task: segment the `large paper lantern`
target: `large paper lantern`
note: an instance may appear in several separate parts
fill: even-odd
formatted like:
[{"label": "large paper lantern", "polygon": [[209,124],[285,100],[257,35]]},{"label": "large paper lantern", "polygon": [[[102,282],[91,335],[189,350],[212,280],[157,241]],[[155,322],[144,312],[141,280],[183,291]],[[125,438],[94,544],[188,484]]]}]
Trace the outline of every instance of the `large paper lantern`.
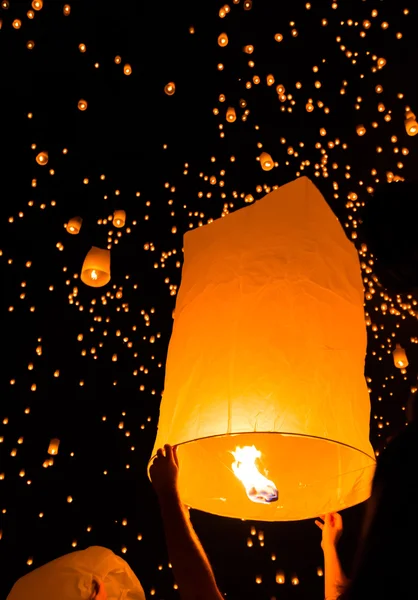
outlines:
[{"label": "large paper lantern", "polygon": [[93,246],[86,256],[82,267],[81,280],[87,285],[94,287],[101,287],[107,284],[110,280],[110,251],[106,249],[102,249]]},{"label": "large paper lantern", "polygon": [[92,546],[87,549],[70,553],[60,557],[36,569],[22,577],[16,582],[6,600],[61,600],[90,599],[92,596],[94,581],[103,584],[107,600],[145,600],[145,594],[139,581],[127,562],[107,548],[98,546]]},{"label": "large paper lantern", "polygon": [[321,194],[305,176],[276,190],[256,203],[185,235],[183,272],[175,312],[174,325],[167,358],[165,388],[161,404],[157,437],[152,455],[166,443],[177,445],[180,465],[179,490],[185,505],[222,516],[269,521],[306,519],[354,505],[369,497],[375,461],[369,438],[370,401],[364,375],[366,332],[363,305],[363,285],[357,252]]}]

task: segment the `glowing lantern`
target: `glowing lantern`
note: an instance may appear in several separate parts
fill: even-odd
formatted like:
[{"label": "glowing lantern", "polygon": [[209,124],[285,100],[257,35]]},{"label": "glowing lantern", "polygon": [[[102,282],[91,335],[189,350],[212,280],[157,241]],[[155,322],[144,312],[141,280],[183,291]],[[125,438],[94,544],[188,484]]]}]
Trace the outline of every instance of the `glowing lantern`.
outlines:
[{"label": "glowing lantern", "polygon": [[44,151],[42,152],[40,152],[36,157],[36,161],[39,165],[43,166],[47,164],[49,159],[48,152]]},{"label": "glowing lantern", "polygon": [[43,5],[43,0],[33,0],[31,5],[34,10],[38,11],[42,9]]},{"label": "glowing lantern", "polygon": [[396,344],[396,348],[393,352],[393,358],[395,367],[402,369],[406,368],[409,364],[407,356],[405,350],[399,345],[401,344]]},{"label": "glowing lantern", "polygon": [[113,216],[113,223],[115,227],[120,228],[124,227],[126,219],[126,212],[123,210],[115,210]]},{"label": "glowing lantern", "polygon": [[370,401],[364,375],[366,332],[363,304],[363,285],[358,253],[317,188],[305,176],[271,192],[261,200],[184,235],[185,260],[166,366],[165,387],[160,409],[158,431],[150,465],[157,449],[168,443],[178,446],[180,494],[184,503],[199,510],[230,517],[268,521],[305,519],[357,504],[369,497],[375,462],[369,439]]},{"label": "glowing lantern", "polygon": [[94,287],[101,287],[107,284],[110,280],[110,251],[106,249],[101,249],[93,246],[87,255],[82,266],[81,279],[85,284]]},{"label": "glowing lantern", "polygon": [[82,218],[77,216],[70,219],[68,223],[66,228],[68,233],[75,235],[79,233],[81,228],[83,219]]},{"label": "glowing lantern", "polygon": [[132,68],[131,65],[127,64],[123,67],[124,74],[129,76],[132,72]]},{"label": "glowing lantern", "polygon": [[29,598],[33,600],[72,600],[76,597],[80,598],[92,598],[93,580],[104,583],[102,592],[95,598],[131,598],[137,600],[145,600],[145,594],[140,582],[126,561],[105,547],[97,546],[91,546],[84,550],[72,552],[47,563],[23,576],[16,582],[8,596],[8,600],[25,600]]},{"label": "glowing lantern", "polygon": [[228,107],[226,115],[226,118],[228,122],[232,122],[236,121],[236,113],[234,108],[232,107]]},{"label": "glowing lantern", "polygon": [[228,44],[228,37],[226,33],[221,33],[218,37],[218,42],[219,46],[224,47]]},{"label": "glowing lantern", "polygon": [[361,136],[365,135],[366,131],[366,127],[365,129],[364,125],[357,125],[356,129],[357,135]]},{"label": "glowing lantern", "polygon": [[260,156],[260,163],[263,170],[268,171],[269,171],[274,167],[274,163],[272,158],[269,153],[263,152]]},{"label": "glowing lantern", "polygon": [[55,439],[51,439],[48,449],[48,454],[52,455],[56,455],[59,453],[58,452],[60,441],[59,439],[53,438]]},{"label": "glowing lantern", "polygon": [[173,95],[175,92],[175,86],[174,82],[169,82],[164,88],[165,93],[168,95]]},{"label": "glowing lantern", "polygon": [[415,136],[418,132],[418,123],[417,123],[415,114],[410,111],[407,111],[405,117],[405,127],[406,131],[409,136]]},{"label": "glowing lantern", "polygon": [[85,111],[87,109],[88,105],[87,101],[82,99],[78,102],[78,109],[81,111]]}]

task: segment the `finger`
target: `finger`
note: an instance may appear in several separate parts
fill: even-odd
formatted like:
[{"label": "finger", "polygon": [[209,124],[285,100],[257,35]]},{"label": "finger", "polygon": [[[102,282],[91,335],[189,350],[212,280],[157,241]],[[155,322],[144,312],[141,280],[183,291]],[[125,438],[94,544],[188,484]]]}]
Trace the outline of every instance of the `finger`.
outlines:
[{"label": "finger", "polygon": [[164,456],[163,449],[161,448],[160,447],[157,451],[157,457],[161,457]]},{"label": "finger", "polygon": [[173,460],[172,448],[171,445],[167,444],[165,444],[164,447],[166,457],[171,461]]},{"label": "finger", "polygon": [[324,526],[322,522],[318,520],[315,520],[315,524],[322,530],[323,530],[323,526]]},{"label": "finger", "polygon": [[179,466],[178,458],[177,453],[177,446],[174,446],[172,447],[174,460],[177,467]]}]

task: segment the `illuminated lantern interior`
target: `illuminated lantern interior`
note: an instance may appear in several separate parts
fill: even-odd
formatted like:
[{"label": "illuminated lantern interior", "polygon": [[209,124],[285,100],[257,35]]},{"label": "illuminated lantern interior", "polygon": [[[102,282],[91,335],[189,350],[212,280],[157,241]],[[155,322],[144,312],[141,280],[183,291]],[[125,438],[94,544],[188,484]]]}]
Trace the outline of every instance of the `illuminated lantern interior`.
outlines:
[{"label": "illuminated lantern interior", "polygon": [[85,284],[94,287],[101,287],[107,284],[110,280],[110,251],[106,249],[101,249],[93,246],[87,255],[82,266],[81,279]]},{"label": "illuminated lantern interior", "polygon": [[68,233],[75,235],[79,233],[82,225],[82,218],[80,217],[72,217],[74,218],[70,219],[68,223],[66,228]]},{"label": "illuminated lantern interior", "polygon": [[36,161],[39,165],[43,166],[47,164],[48,162],[49,157],[48,156],[48,152],[44,151],[42,152],[40,152],[36,157]]},{"label": "illuminated lantern interior", "polygon": [[175,92],[175,86],[174,82],[168,82],[164,88],[165,93],[168,95],[173,95]]},{"label": "illuminated lantern interior", "polygon": [[184,235],[184,264],[166,366],[165,387],[161,404],[158,431],[152,456],[166,443],[177,445],[180,465],[179,488],[183,502],[191,507],[223,516],[268,521],[305,519],[352,506],[368,498],[376,459],[369,440],[370,401],[364,375],[366,332],[363,304],[363,285],[357,251],[317,188],[305,176],[275,190],[255,203]]},{"label": "illuminated lantern interior", "polygon": [[120,228],[124,227],[126,219],[126,212],[123,210],[115,210],[113,216],[113,223],[115,227]]},{"label": "illuminated lantern interior", "polygon": [[415,136],[418,132],[418,125],[415,114],[410,111],[408,111],[405,116],[405,127],[406,131],[409,136]]},{"label": "illuminated lantern interior", "polygon": [[234,122],[236,119],[236,112],[234,108],[233,107],[229,107],[228,106],[226,118],[227,116],[227,121],[232,122]]}]

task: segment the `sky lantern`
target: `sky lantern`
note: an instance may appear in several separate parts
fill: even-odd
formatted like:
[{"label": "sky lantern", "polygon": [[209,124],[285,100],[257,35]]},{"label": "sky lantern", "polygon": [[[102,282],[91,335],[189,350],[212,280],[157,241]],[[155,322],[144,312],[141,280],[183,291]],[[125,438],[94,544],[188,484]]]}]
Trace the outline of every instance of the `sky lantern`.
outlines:
[{"label": "sky lantern", "polygon": [[83,219],[81,217],[77,216],[70,219],[66,226],[67,232],[73,235],[77,235],[80,231],[82,224]]},{"label": "sky lantern", "polygon": [[94,287],[101,287],[105,285],[109,282],[111,277],[110,272],[110,251],[106,249],[103,249],[93,246],[86,256],[82,267],[81,280],[87,285]]},{"label": "sky lantern", "polygon": [[46,151],[41,151],[36,157],[36,161],[39,165],[43,166],[47,164],[49,159],[48,152]]},{"label": "sky lantern", "polygon": [[228,37],[226,33],[221,33],[218,37],[218,45],[222,47],[225,47],[228,43]]},{"label": "sky lantern", "polygon": [[178,446],[180,494],[184,503],[196,509],[234,518],[273,521],[305,519],[351,506],[368,499],[375,465],[374,453],[369,440],[370,401],[364,374],[366,331],[363,303],[363,284],[357,251],[317,188],[305,176],[271,192],[259,201],[184,235],[184,264],[166,366],[165,386],[160,409],[158,430],[150,465],[157,449],[167,443]]},{"label": "sky lantern", "polygon": [[392,354],[393,354],[393,358],[395,367],[402,369],[406,368],[409,364],[409,363],[405,350],[400,344],[396,344],[396,347]]},{"label": "sky lantern", "polygon": [[133,598],[137,600],[145,600],[145,594],[140,582],[126,561],[105,547],[97,546],[91,546],[83,550],[75,551],[55,559],[37,568],[23,576],[16,582],[8,596],[8,600],[25,600],[29,598],[33,600],[71,600],[75,597],[82,598],[92,598],[93,578],[104,583],[105,598]]},{"label": "sky lantern", "polygon": [[266,152],[262,152],[260,156],[260,162],[262,169],[266,171],[270,171],[274,166],[274,162],[271,156],[271,155]]},{"label": "sky lantern", "polygon": [[115,210],[113,216],[113,223],[115,227],[120,228],[124,227],[126,219],[126,212],[123,210]]},{"label": "sky lantern", "polygon": [[51,438],[48,449],[48,454],[53,455],[57,455],[60,443],[60,440],[56,438],[52,439]]},{"label": "sky lantern", "polygon": [[228,122],[235,122],[236,120],[236,112],[234,108],[235,107],[228,107],[226,115],[226,118]]},{"label": "sky lantern", "polygon": [[405,117],[405,127],[406,131],[409,136],[415,136],[418,132],[418,125],[415,114],[411,111],[410,110],[406,112]]},{"label": "sky lantern", "polygon": [[175,92],[175,86],[174,82],[168,82],[164,88],[165,93],[170,96],[171,94],[172,96]]}]

